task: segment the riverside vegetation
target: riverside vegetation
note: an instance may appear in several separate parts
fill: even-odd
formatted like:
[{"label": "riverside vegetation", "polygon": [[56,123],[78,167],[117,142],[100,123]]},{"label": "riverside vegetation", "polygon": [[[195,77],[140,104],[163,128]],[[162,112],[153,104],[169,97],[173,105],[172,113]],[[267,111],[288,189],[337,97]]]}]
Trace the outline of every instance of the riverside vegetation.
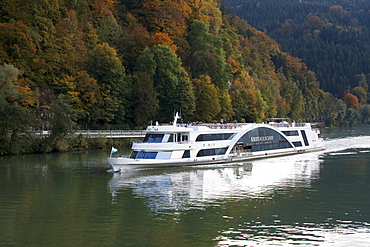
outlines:
[{"label": "riverside vegetation", "polygon": [[[81,138],[70,138],[74,129],[107,129],[142,128],[152,121],[170,122],[175,109],[182,109],[183,122],[194,121],[212,122],[221,119],[240,122],[259,122],[271,117],[287,117],[297,121],[317,121],[332,125],[370,123],[370,106],[360,96],[361,90],[348,92],[343,99],[321,89],[315,74],[301,60],[282,51],[279,44],[264,33],[254,28],[241,18],[225,13],[223,2],[214,0],[116,0],[37,0],[25,3],[21,0],[9,0],[0,2],[0,154],[59,151],[79,148],[108,146],[112,141],[100,140],[103,144],[97,145],[98,140],[88,140]],[[51,130],[51,135],[44,139],[31,134],[36,130]]]}]

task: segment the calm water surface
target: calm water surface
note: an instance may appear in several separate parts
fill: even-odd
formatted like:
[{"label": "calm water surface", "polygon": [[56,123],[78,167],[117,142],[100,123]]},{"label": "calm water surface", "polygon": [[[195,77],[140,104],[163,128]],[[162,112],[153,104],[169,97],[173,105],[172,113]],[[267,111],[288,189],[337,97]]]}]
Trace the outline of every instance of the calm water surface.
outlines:
[{"label": "calm water surface", "polygon": [[[43,154],[0,157],[0,246],[370,246],[370,128],[349,129],[324,130],[322,135],[325,139],[326,151],[261,160],[245,163],[129,171],[125,173],[110,173],[106,160],[108,150],[58,154]],[[128,150],[119,150],[118,154],[124,154]]]}]

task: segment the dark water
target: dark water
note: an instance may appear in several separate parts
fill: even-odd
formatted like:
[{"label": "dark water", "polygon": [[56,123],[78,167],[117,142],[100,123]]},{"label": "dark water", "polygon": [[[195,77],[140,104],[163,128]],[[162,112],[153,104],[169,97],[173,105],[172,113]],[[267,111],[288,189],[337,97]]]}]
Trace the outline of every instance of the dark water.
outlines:
[{"label": "dark water", "polygon": [[0,246],[370,246],[370,128],[357,128],[349,130],[342,129],[322,131],[326,147],[325,151],[248,162],[219,165],[141,170],[118,174],[110,173],[105,159],[109,150],[60,154],[44,154],[0,157]]}]

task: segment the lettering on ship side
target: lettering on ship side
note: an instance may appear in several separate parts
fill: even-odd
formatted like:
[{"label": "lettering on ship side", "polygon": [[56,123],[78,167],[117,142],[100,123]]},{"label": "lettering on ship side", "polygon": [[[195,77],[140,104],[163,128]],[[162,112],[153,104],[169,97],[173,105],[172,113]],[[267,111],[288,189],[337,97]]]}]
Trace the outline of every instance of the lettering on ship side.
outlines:
[{"label": "lettering on ship side", "polygon": [[136,144],[136,148],[144,149],[147,148],[158,148],[156,149],[160,148],[160,145],[146,144]]},{"label": "lettering on ship side", "polygon": [[251,137],[251,142],[255,142],[266,141],[271,141],[273,140],[273,136],[263,136],[259,137]]}]

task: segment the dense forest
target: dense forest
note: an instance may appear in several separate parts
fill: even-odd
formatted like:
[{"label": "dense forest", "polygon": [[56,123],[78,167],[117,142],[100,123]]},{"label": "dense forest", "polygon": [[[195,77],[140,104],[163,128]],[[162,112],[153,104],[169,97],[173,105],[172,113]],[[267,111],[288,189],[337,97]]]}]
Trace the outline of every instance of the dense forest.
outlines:
[{"label": "dense forest", "polygon": [[317,0],[224,0],[232,12],[248,21],[251,25],[259,30],[263,30],[282,46],[282,50],[288,52],[292,55],[300,58],[315,72],[323,90],[330,92],[339,97],[343,97],[347,91],[359,86],[367,90],[367,85],[370,81],[370,1],[362,0],[329,0],[325,1]]},{"label": "dense forest", "polygon": [[[171,122],[174,110],[181,110],[183,122],[196,121],[213,122],[222,120],[243,122],[259,122],[272,117],[288,117],[297,121],[325,121],[328,125],[358,122],[365,123],[370,122],[370,110],[364,98],[359,98],[353,93],[348,92],[344,100],[333,97],[331,93],[322,90],[315,74],[299,59],[281,51],[279,44],[264,33],[256,29],[239,17],[225,14],[225,9],[221,2],[214,0],[38,0],[31,1],[14,0],[0,0],[0,154],[60,150],[90,146],[83,140],[71,142],[67,137],[76,129],[93,129],[142,128],[152,121]],[[42,130],[51,130],[51,136],[37,139],[33,133]]]}]

